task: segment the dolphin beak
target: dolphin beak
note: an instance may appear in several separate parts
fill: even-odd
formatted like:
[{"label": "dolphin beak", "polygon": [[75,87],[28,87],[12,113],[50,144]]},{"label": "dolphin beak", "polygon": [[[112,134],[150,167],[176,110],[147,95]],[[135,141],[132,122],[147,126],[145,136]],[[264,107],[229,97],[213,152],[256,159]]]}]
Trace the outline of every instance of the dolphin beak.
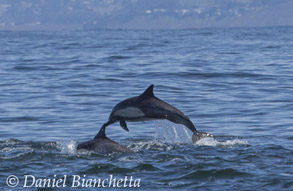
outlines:
[{"label": "dolphin beak", "polygon": [[214,136],[210,134],[205,132],[198,132],[198,131],[194,133],[192,137],[192,140],[194,144],[201,139],[207,137],[212,137]]}]

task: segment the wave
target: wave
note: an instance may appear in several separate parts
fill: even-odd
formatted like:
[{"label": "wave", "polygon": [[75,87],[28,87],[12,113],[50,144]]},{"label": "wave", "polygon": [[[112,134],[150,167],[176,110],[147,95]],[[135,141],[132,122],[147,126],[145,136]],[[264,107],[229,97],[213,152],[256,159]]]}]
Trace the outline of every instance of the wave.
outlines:
[{"label": "wave", "polygon": [[127,146],[127,147],[135,152],[138,152],[146,150],[161,151],[168,151],[174,149],[174,145],[166,143],[167,142],[163,142],[156,140],[136,140],[132,142]]},{"label": "wave", "polygon": [[242,176],[241,177],[245,176],[249,176],[251,174],[244,172],[242,172],[236,169],[230,168],[224,168],[226,169],[214,170],[216,169],[206,170],[196,170],[190,173],[179,178],[179,180],[182,179],[182,180],[195,179],[221,179],[234,178],[238,176]]},{"label": "wave", "polygon": [[[243,139],[227,137],[222,137],[217,140],[217,137],[209,138],[204,138],[200,140],[194,145],[190,142],[191,138],[188,138],[188,143],[181,141],[182,137],[177,134],[170,137],[169,142],[161,139],[157,139],[145,140],[146,139],[122,140],[121,144],[138,154],[142,154],[146,152],[156,152],[154,153],[163,152],[166,154],[173,151],[181,153],[181,151],[188,149],[193,150],[194,146],[201,147],[201,146],[220,147],[232,147],[242,145],[249,145],[248,141]],[[0,159],[6,160],[9,159],[14,159],[28,155],[35,154],[42,154],[56,156],[61,155],[65,155],[70,156],[74,155],[78,156],[83,155],[98,155],[93,152],[77,152],[77,148],[78,142],[75,140],[62,141],[52,142],[44,142],[22,141],[13,139],[9,140],[0,141]],[[188,133],[183,136],[183,141],[186,140],[184,136],[189,136]],[[170,142],[171,139],[174,142]],[[177,128],[171,129],[173,130]]]},{"label": "wave", "polygon": [[239,145],[249,145],[248,141],[246,140],[238,139],[238,138],[230,140],[220,141],[216,140],[215,138],[207,137],[208,138],[204,138],[200,140],[196,143],[196,145],[201,146],[210,146],[214,147],[219,146],[227,147],[231,147]]}]

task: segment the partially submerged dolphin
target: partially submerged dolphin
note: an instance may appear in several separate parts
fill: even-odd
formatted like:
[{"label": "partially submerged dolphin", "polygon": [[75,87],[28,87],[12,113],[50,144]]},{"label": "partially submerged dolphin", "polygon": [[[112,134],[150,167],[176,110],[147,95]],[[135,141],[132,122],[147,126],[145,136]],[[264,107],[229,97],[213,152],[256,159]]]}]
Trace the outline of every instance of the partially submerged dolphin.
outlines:
[{"label": "partially submerged dolphin", "polygon": [[[195,127],[189,118],[182,112],[178,109],[154,96],[153,89],[155,85],[150,85],[145,91],[145,92],[138,96],[129,98],[117,104],[113,109],[109,117],[108,122],[103,125],[104,128],[111,124],[119,121],[122,128],[129,132],[129,130],[127,127],[126,121],[141,121],[162,119],[166,119],[174,123],[178,124],[182,124],[186,127],[193,132],[192,140],[194,144],[200,139],[204,137],[208,137],[212,135],[206,133],[197,131]],[[99,136],[99,134],[96,135]]]},{"label": "partially submerged dolphin", "polygon": [[127,148],[113,141],[107,137],[106,138],[105,131],[105,126],[102,126],[102,127],[99,132],[93,140],[88,141],[78,144],[77,149],[77,151],[81,152],[82,151],[93,151],[100,154],[104,154],[121,153],[126,153],[130,154],[134,153],[134,152]]}]

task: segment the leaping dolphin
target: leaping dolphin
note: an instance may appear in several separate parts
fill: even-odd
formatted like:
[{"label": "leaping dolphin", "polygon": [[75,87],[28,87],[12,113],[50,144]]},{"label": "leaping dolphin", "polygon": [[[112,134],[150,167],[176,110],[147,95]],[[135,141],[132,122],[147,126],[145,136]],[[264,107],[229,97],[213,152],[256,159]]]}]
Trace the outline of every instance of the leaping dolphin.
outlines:
[{"label": "leaping dolphin", "polygon": [[[154,85],[152,84],[139,96],[129,98],[119,103],[113,108],[108,120],[108,122],[103,125],[104,128],[111,124],[119,121],[121,127],[127,131],[130,131],[127,127],[126,121],[134,122],[137,121],[141,121],[162,119],[166,119],[174,123],[178,124],[182,124],[186,127],[193,132],[192,140],[194,144],[200,139],[204,137],[208,137],[212,135],[206,133],[197,131],[195,127],[189,118],[182,112],[180,110],[156,97],[153,92]],[[96,135],[99,136],[99,134]]]}]

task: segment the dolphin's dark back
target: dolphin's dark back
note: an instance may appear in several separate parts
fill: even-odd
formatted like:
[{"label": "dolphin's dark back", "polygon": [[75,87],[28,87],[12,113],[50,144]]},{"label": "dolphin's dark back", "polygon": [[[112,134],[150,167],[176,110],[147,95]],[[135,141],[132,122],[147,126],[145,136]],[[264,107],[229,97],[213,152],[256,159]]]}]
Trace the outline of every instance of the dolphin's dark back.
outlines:
[{"label": "dolphin's dark back", "polygon": [[106,137],[102,138],[94,139],[93,140],[84,142],[78,145],[77,150],[80,151],[84,150],[87,151],[93,151],[99,154],[103,154],[122,153],[134,153],[131,150],[117,143]]},{"label": "dolphin's dark back", "polygon": [[140,103],[144,100],[148,98],[154,97],[153,90],[154,85],[151,85],[139,96],[132,97],[124,100],[119,103],[116,105],[114,107],[109,117],[109,122],[112,119],[113,115],[117,110],[129,107],[135,107],[139,106]]},{"label": "dolphin's dark back", "polygon": [[191,121],[185,114],[175,107],[165,102],[154,96],[146,99],[142,101],[141,105],[141,109],[148,117],[156,119],[165,119],[169,120],[174,123],[179,124],[183,124],[193,132],[197,130]]},{"label": "dolphin's dark back", "polygon": [[88,141],[81,143],[77,146],[77,150],[80,151],[84,150],[87,151],[93,151],[100,154],[104,154],[121,153],[134,153],[131,150],[115,142],[107,137],[106,136],[105,132],[107,124],[104,124],[101,128],[99,132],[95,137],[93,140]]},{"label": "dolphin's dark back", "polygon": [[132,97],[124,100],[117,104],[117,106],[116,104],[112,110],[108,120],[111,121],[115,112],[120,109],[126,108],[133,105],[135,102],[136,104],[138,100],[139,102],[138,98],[139,100],[139,96],[135,96],[137,97]]}]

